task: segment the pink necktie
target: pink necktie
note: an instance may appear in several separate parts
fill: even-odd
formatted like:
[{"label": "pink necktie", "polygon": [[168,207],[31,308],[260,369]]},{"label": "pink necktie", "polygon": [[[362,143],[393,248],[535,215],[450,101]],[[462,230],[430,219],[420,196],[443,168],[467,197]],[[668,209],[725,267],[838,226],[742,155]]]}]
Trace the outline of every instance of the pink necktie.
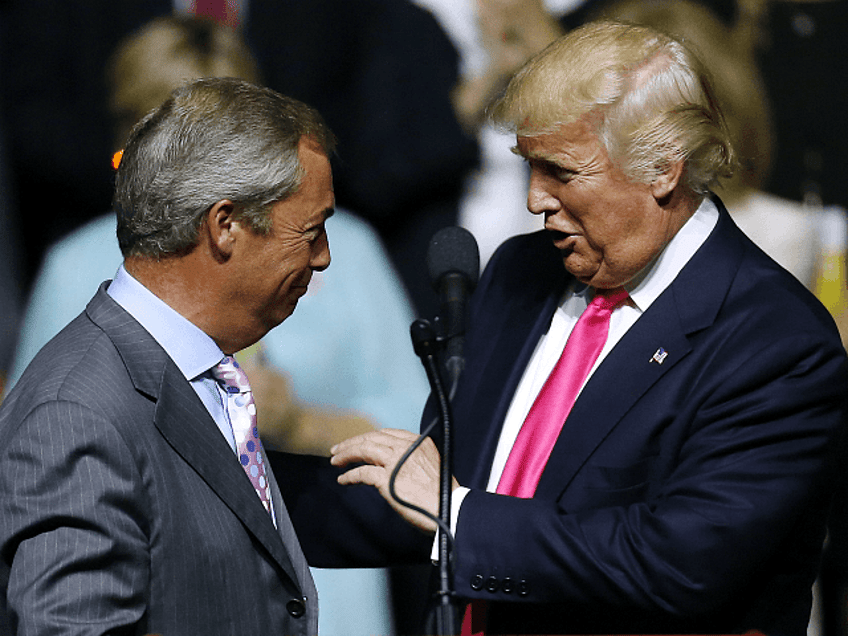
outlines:
[{"label": "pink necktie", "polygon": [[[498,493],[524,498],[532,497],[557,438],[584,382],[607,340],[611,312],[629,296],[623,288],[598,291],[578,320],[559,359],[531,408],[510,453],[496,491]],[[487,602],[482,599],[473,599],[466,609],[461,629],[461,636],[483,636],[485,627]]]},{"label": "pink necktie", "polygon": [[610,315],[615,308],[627,299],[628,294],[622,287],[612,290],[599,290],[578,320],[569,337],[562,354],[533,404],[512,448],[497,488],[497,493],[528,499],[533,496],[542,473],[564,423],[579,393],[584,382],[605,344],[609,329]]},{"label": "pink necktie", "polygon": [[256,422],[256,409],[251,389],[246,375],[232,356],[227,356],[211,370],[213,376],[227,393],[226,408],[229,415],[237,447],[238,458],[266,509],[270,512],[270,486],[266,476],[263,452]]}]

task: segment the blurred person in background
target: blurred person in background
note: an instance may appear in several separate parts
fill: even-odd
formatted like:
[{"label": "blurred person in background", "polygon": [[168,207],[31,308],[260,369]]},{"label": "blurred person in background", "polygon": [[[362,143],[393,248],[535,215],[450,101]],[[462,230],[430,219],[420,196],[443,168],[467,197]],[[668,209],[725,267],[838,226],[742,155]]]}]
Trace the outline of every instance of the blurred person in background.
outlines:
[{"label": "blurred person in background", "polygon": [[[388,425],[414,430],[428,390],[422,367],[412,351],[408,329],[414,313],[376,234],[365,221],[340,208],[332,218],[333,268],[314,274],[309,290],[283,328],[270,331],[258,345],[238,355],[250,379],[257,404],[259,426],[265,446],[301,453],[326,454],[334,443],[375,426]],[[168,17],[156,19],[120,43],[108,64],[109,106],[115,130],[115,150],[121,150],[134,123],[164,101],[173,89],[197,77],[238,77],[256,82],[260,78],[256,64],[237,32],[203,17]],[[12,385],[43,346],[82,310],[101,282],[113,277],[122,259],[115,235],[116,217],[111,212],[88,223],[49,248],[28,302],[11,379]],[[384,570],[315,570],[313,574],[321,599],[320,628],[325,635],[387,634],[393,631],[389,580]]]}]

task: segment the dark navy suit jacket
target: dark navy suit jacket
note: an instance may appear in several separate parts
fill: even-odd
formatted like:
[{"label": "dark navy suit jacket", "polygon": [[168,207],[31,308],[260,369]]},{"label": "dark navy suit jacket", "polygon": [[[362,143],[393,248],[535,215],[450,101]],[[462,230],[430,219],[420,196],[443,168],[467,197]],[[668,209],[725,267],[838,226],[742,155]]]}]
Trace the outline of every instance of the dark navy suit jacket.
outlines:
[{"label": "dark navy suit jacket", "polygon": [[[721,213],[716,228],[671,284],[618,342],[584,388],[565,424],[532,499],[519,499],[485,492],[504,417],[528,360],[571,279],[545,231],[508,240],[492,259],[473,298],[465,349],[465,367],[453,405],[454,475],[470,489],[459,514],[454,557],[454,581],[459,596],[489,600],[488,634],[663,633],[727,633],[757,630],[769,635],[805,635],[835,473],[835,457],[846,413],[847,368],[845,351],[831,317],[804,287],[745,237],[719,202]],[[395,558],[404,550],[398,529],[384,515],[368,528],[370,488],[360,486],[330,493],[334,483],[326,461],[300,458],[274,470],[293,473],[279,479],[308,560],[322,566],[354,563],[357,558],[379,559],[381,548]],[[322,506],[333,513],[332,522],[321,526],[314,522],[314,511]],[[423,560],[431,543],[402,537]],[[428,425],[435,411],[430,403],[421,422]],[[661,347],[667,354],[660,363],[652,359]]]},{"label": "dark navy suit jacket", "polygon": [[106,294],[104,284],[84,312],[38,354],[0,409],[0,634],[160,634],[175,635],[297,634],[311,636],[317,632],[317,601],[314,586],[275,481],[271,481],[278,531],[224,437],[185,378],[151,335]]},{"label": "dark navy suit jacket", "polygon": [[[453,407],[456,478],[472,490],[463,503],[456,535],[455,581],[459,595],[490,600],[489,633],[731,632],[758,629],[767,634],[805,634],[833,476],[833,453],[845,414],[846,356],[833,322],[813,296],[743,235],[721,205],[717,227],[679,275],[621,339],[589,380],[566,422],[532,500],[524,500],[484,492],[498,438],[514,390],[570,279],[545,231],[509,240],[492,260],[474,296],[465,348],[466,364]],[[668,353],[661,364],[651,360],[660,347]]]}]

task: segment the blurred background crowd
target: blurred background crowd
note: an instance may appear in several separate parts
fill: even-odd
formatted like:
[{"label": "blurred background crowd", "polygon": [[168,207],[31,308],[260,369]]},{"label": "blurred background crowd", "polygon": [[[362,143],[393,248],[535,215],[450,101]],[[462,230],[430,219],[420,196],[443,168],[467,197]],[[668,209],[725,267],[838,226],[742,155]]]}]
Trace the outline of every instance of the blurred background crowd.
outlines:
[{"label": "blurred background crowd", "polygon": [[[541,228],[542,221],[526,212],[527,167],[509,150],[515,141],[486,122],[486,107],[525,61],[570,28],[600,16],[645,23],[683,37],[697,50],[712,71],[743,164],[738,176],[717,190],[739,225],[766,251],[817,293],[848,336],[845,274],[848,137],[844,113],[848,112],[848,8],[842,0],[616,0],[85,0],[0,0],[0,304],[0,372],[7,389],[41,346],[82,309],[101,281],[112,276],[120,263],[111,212],[112,160],[134,122],[185,80],[205,76],[239,76],[312,104],[321,112],[340,141],[333,165],[338,214],[327,224],[334,266],[317,277],[294,316],[244,357],[258,400],[263,438],[289,449],[323,454],[333,442],[372,427],[390,426],[414,430],[429,387],[409,344],[408,327],[414,317],[433,318],[438,306],[424,264],[429,239],[440,227],[459,224],[472,231],[480,247],[482,266],[505,237]],[[415,633],[420,623],[424,571],[402,567],[394,571],[316,572],[324,634]],[[811,634],[845,634],[848,574],[843,505],[837,505],[821,575]]]}]

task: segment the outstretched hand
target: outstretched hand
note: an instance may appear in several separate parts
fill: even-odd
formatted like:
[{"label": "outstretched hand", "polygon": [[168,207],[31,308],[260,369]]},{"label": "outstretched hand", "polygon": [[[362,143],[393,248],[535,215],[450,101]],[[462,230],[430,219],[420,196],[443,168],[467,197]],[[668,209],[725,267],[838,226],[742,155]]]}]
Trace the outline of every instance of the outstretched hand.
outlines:
[{"label": "outstretched hand", "polygon": [[[375,487],[390,504],[406,521],[423,531],[432,534],[436,531],[436,522],[402,505],[392,497],[389,491],[389,481],[393,470],[401,457],[419,436],[405,430],[381,429],[348,439],[331,448],[331,462],[334,466],[343,467],[352,464],[364,464],[353,467],[339,476],[338,480],[341,485],[363,484]],[[394,487],[398,497],[438,516],[440,476],[440,456],[432,440],[427,438],[401,467]],[[453,479],[453,489],[460,485]]]}]

